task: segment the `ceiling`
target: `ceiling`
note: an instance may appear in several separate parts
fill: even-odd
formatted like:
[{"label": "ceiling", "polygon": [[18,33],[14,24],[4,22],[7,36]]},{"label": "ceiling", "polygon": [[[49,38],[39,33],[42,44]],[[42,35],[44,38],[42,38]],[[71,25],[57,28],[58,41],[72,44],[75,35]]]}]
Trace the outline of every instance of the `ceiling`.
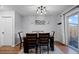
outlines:
[{"label": "ceiling", "polygon": [[[17,11],[17,12],[23,16],[32,15],[37,15],[36,12],[38,6],[41,6],[39,5],[4,5],[12,9],[13,10]],[[68,8],[75,6],[73,5],[42,5],[45,6],[47,9],[47,15],[56,15],[60,14],[67,9],[70,9]]]}]

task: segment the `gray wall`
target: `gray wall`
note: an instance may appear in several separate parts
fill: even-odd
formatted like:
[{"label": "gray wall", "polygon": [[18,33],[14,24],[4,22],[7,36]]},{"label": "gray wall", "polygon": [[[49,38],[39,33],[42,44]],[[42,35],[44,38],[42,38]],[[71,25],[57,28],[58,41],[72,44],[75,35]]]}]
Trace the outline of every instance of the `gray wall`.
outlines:
[{"label": "gray wall", "polygon": [[21,32],[22,30],[22,24],[21,20],[22,22],[22,17],[19,13],[15,12],[15,44],[18,44],[20,41],[19,37],[18,32]]},{"label": "gray wall", "polygon": [[[32,31],[41,31],[48,32],[52,33],[52,31],[55,31],[55,41],[61,41],[62,37],[61,33],[62,35],[61,29],[61,25],[57,25],[58,22],[61,22],[61,18],[57,16],[53,16],[49,15],[50,16],[38,16],[40,17],[36,16],[27,16],[23,17],[22,22],[22,31],[24,32],[24,36],[26,32],[27,33],[31,32],[32,34]],[[39,20],[37,19],[44,20],[47,22],[48,22],[48,24],[42,25],[37,25],[35,24],[35,20]]]}]

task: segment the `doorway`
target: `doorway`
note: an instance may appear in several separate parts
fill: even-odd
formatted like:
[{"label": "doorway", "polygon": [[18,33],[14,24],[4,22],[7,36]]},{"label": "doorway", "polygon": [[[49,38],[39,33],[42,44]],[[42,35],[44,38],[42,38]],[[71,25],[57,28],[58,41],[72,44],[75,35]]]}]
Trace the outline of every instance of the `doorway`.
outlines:
[{"label": "doorway", "polygon": [[77,50],[78,48],[78,14],[75,14],[68,17],[68,35],[69,33],[68,40],[68,45],[73,48]]},{"label": "doorway", "polygon": [[12,15],[0,15],[0,45],[3,46],[11,46],[13,43],[13,21],[12,23],[13,20],[11,16]]}]

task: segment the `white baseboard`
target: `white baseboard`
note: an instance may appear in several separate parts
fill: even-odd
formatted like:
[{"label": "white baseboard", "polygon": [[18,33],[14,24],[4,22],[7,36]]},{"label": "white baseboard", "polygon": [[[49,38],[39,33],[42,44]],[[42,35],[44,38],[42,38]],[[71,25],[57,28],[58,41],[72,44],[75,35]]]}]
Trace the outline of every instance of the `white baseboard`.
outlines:
[{"label": "white baseboard", "polygon": [[15,45],[0,45],[0,47],[5,46],[15,47]]},{"label": "white baseboard", "polygon": [[15,45],[10,46],[13,47],[15,47]]}]

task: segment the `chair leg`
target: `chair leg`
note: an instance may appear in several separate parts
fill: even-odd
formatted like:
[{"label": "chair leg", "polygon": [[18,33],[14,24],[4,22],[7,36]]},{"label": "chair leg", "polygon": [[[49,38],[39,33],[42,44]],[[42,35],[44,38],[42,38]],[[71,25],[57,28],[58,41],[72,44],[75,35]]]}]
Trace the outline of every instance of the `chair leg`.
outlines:
[{"label": "chair leg", "polygon": [[47,53],[49,54],[49,45],[47,45],[47,50],[48,52]]},{"label": "chair leg", "polygon": [[21,48],[21,42],[20,44],[20,50]]},{"label": "chair leg", "polygon": [[37,55],[38,48],[36,45],[36,53]]},{"label": "chair leg", "polygon": [[41,53],[41,45],[40,47],[40,55]]}]

